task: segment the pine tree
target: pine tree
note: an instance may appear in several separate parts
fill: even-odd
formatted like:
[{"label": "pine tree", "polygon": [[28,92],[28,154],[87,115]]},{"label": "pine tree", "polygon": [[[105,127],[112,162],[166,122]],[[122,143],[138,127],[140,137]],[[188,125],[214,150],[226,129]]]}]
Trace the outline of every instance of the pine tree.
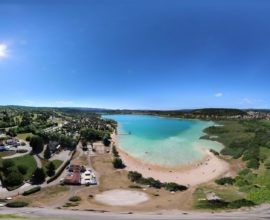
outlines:
[{"label": "pine tree", "polygon": [[51,153],[49,147],[47,146],[44,152],[44,158],[48,160],[49,159],[51,158]]},{"label": "pine tree", "polygon": [[43,169],[41,168],[36,168],[35,173],[34,171],[33,177],[32,179],[34,183],[39,184],[44,182],[46,177],[46,175]]},{"label": "pine tree", "polygon": [[55,174],[55,165],[51,162],[50,162],[47,167],[47,175],[51,177],[52,176]]}]

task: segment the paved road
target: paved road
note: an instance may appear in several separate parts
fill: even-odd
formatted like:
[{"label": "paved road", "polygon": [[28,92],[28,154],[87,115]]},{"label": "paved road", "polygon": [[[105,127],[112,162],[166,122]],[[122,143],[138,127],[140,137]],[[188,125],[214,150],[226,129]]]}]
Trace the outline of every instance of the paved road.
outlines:
[{"label": "paved road", "polygon": [[93,220],[119,220],[123,219],[136,220],[152,220],[156,219],[161,220],[178,220],[185,219],[214,220],[237,219],[245,220],[266,219],[270,219],[270,205],[265,205],[246,211],[225,212],[221,213],[192,212],[185,212],[175,211],[157,214],[145,213],[135,213],[131,214],[127,213],[113,213],[107,212],[103,213],[99,212],[81,211],[62,210],[58,209],[46,208],[22,208],[18,209],[10,208],[0,208],[0,214],[18,214],[25,215],[29,217],[37,217],[40,219],[54,219],[77,220],[75,219],[86,220],[90,219]]}]

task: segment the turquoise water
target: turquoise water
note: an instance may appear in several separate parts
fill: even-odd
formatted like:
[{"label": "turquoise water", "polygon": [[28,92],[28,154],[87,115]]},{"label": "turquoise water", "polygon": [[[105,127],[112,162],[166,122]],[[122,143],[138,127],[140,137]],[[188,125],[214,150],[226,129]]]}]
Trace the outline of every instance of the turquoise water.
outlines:
[{"label": "turquoise water", "polygon": [[129,154],[135,158],[142,160],[147,163],[164,166],[173,166],[186,165],[202,159],[206,155],[205,150],[208,149],[213,149],[217,151],[221,150],[223,146],[217,142],[206,140],[200,140],[199,138],[204,135],[203,130],[208,127],[214,125],[214,123],[209,121],[193,120],[180,119],[141,115],[107,115],[102,117],[104,117],[116,120],[118,123],[118,136],[120,147]]}]

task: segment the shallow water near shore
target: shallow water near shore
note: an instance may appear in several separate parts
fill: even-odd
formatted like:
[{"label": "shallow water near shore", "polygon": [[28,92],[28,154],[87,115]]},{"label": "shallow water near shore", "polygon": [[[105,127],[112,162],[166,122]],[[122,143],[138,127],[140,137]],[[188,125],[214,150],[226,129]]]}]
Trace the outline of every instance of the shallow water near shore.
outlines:
[{"label": "shallow water near shore", "polygon": [[212,149],[219,151],[223,148],[222,144],[214,141],[206,140],[201,140],[200,137],[204,135],[203,129],[215,125],[214,122],[208,121],[194,120],[170,118],[166,118],[154,116],[142,115],[105,115],[102,117],[113,119],[118,122],[118,139],[121,149],[136,159],[140,160],[145,163],[163,166],[178,166],[191,164],[204,158],[206,155],[207,150]]}]

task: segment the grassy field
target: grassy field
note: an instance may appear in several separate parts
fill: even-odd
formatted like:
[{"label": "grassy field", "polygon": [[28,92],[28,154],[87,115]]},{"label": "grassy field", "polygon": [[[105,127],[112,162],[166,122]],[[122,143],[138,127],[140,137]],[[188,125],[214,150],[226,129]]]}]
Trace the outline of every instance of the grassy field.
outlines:
[{"label": "grassy field", "polygon": [[[258,204],[266,202],[270,202],[270,122],[265,120],[250,120],[240,121],[234,120],[236,121],[224,121],[218,122],[224,126],[206,128],[207,135],[203,138],[209,139],[211,135],[219,136],[216,140],[224,144],[225,148],[221,152],[221,154],[230,156],[233,158],[237,158],[246,162],[246,168],[242,169],[234,179],[235,181],[232,186],[222,186],[223,190],[219,192],[215,189],[216,194],[225,201],[237,194],[242,193],[246,199]],[[231,194],[228,191],[232,187],[237,190]],[[226,196],[228,193],[229,197]]]},{"label": "grassy field", "polygon": [[56,186],[45,187],[47,188],[42,188],[41,191],[38,192],[27,196],[21,196],[21,200],[22,199],[27,202],[32,206],[44,207],[45,206],[54,204],[64,199],[68,193],[70,189],[68,186],[54,185]]},{"label": "grassy field", "polygon": [[26,139],[29,135],[30,137],[34,135],[33,134],[29,132],[30,133],[22,133],[17,135],[16,137],[20,139],[26,140]]},{"label": "grassy field", "polygon": [[22,216],[11,214],[0,214],[0,219],[8,219],[6,220],[11,219],[19,219],[17,220],[24,219],[29,219],[29,218]]},{"label": "grassy field", "polygon": [[[37,167],[37,165],[35,159],[34,160],[33,156],[29,155],[25,155],[25,156],[13,158],[9,160],[15,161],[14,162],[16,167],[17,166],[22,164],[28,167],[27,173],[24,175],[24,179],[26,180],[30,179],[33,173]],[[2,163],[3,159],[0,159],[0,166],[2,166]]]},{"label": "grassy field", "polygon": [[56,171],[59,167],[60,167],[63,162],[64,161],[59,160],[55,160],[51,161],[46,160],[43,158],[39,157],[40,161],[41,159],[42,166],[44,169],[45,173],[47,173],[47,167],[50,162],[52,162],[54,164],[55,168]]}]

